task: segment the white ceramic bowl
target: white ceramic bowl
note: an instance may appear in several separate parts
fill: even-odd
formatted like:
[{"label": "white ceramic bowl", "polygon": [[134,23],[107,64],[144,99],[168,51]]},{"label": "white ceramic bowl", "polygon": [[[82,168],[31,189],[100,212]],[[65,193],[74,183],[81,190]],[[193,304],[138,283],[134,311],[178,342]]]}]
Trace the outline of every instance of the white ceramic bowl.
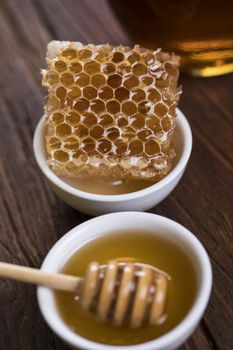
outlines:
[{"label": "white ceramic bowl", "polygon": [[177,154],[174,166],[170,173],[163,179],[157,183],[138,191],[126,194],[118,195],[104,195],[88,193],[75,188],[67,184],[54,174],[49,167],[46,161],[46,152],[44,142],[44,117],[41,118],[35,131],[33,143],[34,153],[37,162],[49,185],[54,192],[69,205],[87,214],[94,216],[107,213],[127,210],[140,211],[144,211],[149,209],[161,202],[176,186],[180,180],[183,174],[190,156],[192,145],[192,136],[190,127],[187,120],[181,111],[177,109],[176,127],[174,141],[175,149]]},{"label": "white ceramic bowl", "polygon": [[49,252],[42,266],[42,270],[49,272],[58,272],[70,256],[87,242],[92,239],[100,236],[110,234],[115,227],[119,231],[135,230],[144,232],[147,231],[154,235],[161,235],[180,246],[192,260],[194,265],[197,277],[197,292],[196,297],[190,310],[186,316],[174,329],[157,339],[152,341],[137,345],[125,346],[110,346],[97,343],[88,340],[76,334],[64,323],[59,314],[55,303],[53,291],[44,287],[38,287],[38,299],[40,309],[45,319],[54,332],[74,348],[90,350],[171,350],[176,348],[182,344],[192,333],[198,324],[208,303],[212,284],[212,272],[210,262],[207,254],[201,243],[198,240],[191,232],[181,225],[167,218],[161,216],[148,213],[134,212],[122,212],[101,216],[90,220],[74,228],[60,239]]}]

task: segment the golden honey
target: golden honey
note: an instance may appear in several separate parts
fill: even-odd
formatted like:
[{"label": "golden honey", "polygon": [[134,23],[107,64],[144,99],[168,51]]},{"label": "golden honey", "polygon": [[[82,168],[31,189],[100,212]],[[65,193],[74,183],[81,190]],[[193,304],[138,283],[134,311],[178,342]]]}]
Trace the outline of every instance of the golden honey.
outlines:
[{"label": "golden honey", "polygon": [[66,177],[59,176],[61,179],[69,185],[82,191],[91,193],[95,194],[108,195],[118,195],[130,193],[138,191],[146,188],[153,185],[155,183],[151,181],[141,180],[119,180],[92,178],[80,179],[66,176]]},{"label": "golden honey", "polygon": [[[179,1],[169,0],[152,0],[148,1],[140,0],[109,0],[108,3],[110,4],[132,40],[147,48],[152,48],[161,47],[165,50],[176,52],[181,58],[181,69],[186,73],[197,76],[211,76],[229,73],[233,71],[233,4],[232,0],[225,0],[224,2],[209,0],[198,1],[198,0]],[[133,21],[128,19],[133,17]]]},{"label": "golden honey", "polygon": [[135,330],[124,327],[116,328],[109,324],[97,322],[93,317],[82,312],[77,302],[77,297],[71,293],[56,291],[55,296],[58,309],[63,320],[73,331],[83,337],[96,342],[114,345],[128,345],[141,343],[155,339],[170,331],[186,316],[192,305],[195,298],[197,287],[197,277],[192,263],[184,251],[174,243],[172,243],[161,236],[155,236],[147,232],[130,232],[115,232],[95,239],[88,242],[70,257],[65,263],[62,272],[73,275],[83,276],[88,265],[92,261],[97,261],[101,264],[105,263],[109,260],[123,257],[134,258],[138,261],[150,264],[166,272],[170,275],[168,298],[166,313],[166,319],[163,324],[154,326],[144,325],[142,328]]},{"label": "golden honey", "polygon": [[179,73],[179,61],[177,57],[163,52],[159,50],[153,51],[136,46],[132,48],[122,46],[100,45],[84,45],[80,43],[60,42],[51,42],[48,47],[47,59],[48,63],[48,69],[43,71],[43,85],[48,88],[48,101],[45,108],[46,122],[46,129],[45,138],[48,157],[48,164],[57,175],[79,178],[96,177],[118,179],[148,180],[157,181],[164,177],[170,170],[175,153],[172,144],[173,133],[175,125],[176,107],[181,91],[177,86],[177,81]]}]

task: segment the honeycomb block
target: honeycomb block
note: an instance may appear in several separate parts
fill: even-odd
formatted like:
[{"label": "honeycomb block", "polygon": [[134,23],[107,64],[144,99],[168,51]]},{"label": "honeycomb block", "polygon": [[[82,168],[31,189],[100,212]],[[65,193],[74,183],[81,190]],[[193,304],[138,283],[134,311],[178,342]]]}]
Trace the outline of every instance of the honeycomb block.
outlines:
[{"label": "honeycomb block", "polygon": [[175,125],[176,107],[182,89],[176,87],[179,73],[179,61],[176,56],[165,53],[160,50],[152,51],[136,46],[132,48],[122,46],[100,45],[86,45],[76,42],[65,42],[53,41],[48,44],[47,60],[48,66],[47,70],[42,70],[43,78],[43,86],[48,87],[48,101],[45,107],[46,145],[49,166],[57,175],[76,177],[105,177],[121,179],[143,179],[156,181],[164,177],[170,171],[175,153],[172,147],[172,136]]}]

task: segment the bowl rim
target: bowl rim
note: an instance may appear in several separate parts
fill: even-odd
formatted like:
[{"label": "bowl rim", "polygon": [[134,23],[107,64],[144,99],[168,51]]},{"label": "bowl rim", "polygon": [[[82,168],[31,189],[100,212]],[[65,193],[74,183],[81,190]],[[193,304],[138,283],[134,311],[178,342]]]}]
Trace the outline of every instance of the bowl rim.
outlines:
[{"label": "bowl rim", "polygon": [[185,116],[179,108],[176,108],[177,114],[176,118],[176,122],[179,123],[184,141],[184,146],[180,158],[177,163],[168,174],[163,179],[158,182],[138,191],[127,193],[125,194],[109,195],[96,194],[83,191],[73,187],[62,180],[50,169],[44,157],[41,142],[41,135],[43,128],[44,120],[44,116],[42,116],[37,125],[34,133],[33,142],[33,149],[35,158],[40,169],[46,178],[47,178],[59,188],[68,193],[79,198],[86,199],[91,201],[108,202],[118,202],[127,201],[131,199],[135,199],[143,197],[153,192],[159,191],[177,178],[177,177],[185,168],[189,159],[191,153],[192,147],[192,134],[190,126]]},{"label": "bowl rim", "polygon": [[[173,228],[176,233],[179,237],[180,242],[182,242],[192,250],[192,253],[199,265],[201,273],[201,279],[197,294],[190,310],[178,325],[162,336],[154,340],[134,345],[107,345],[89,340],[73,332],[64,322],[58,313],[54,316],[50,311],[47,304],[43,303],[48,288],[44,287],[38,287],[37,293],[37,297],[40,309],[44,318],[54,332],[64,340],[73,346],[88,350],[152,350],[156,349],[159,350],[169,348],[173,344],[183,338],[186,339],[200,320],[208,303],[212,287],[212,269],[208,255],[202,244],[192,232],[177,222],[168,218],[156,214],[141,212],[121,212],[117,213],[106,214],[89,220],[76,226],[58,240],[49,252],[42,264],[41,269],[45,271],[48,269],[57,253],[66,244],[67,246],[73,244],[72,237],[74,240],[76,235],[83,235],[83,231],[87,231],[91,226],[103,223],[109,219],[114,218],[117,222],[121,222],[125,223],[124,219],[133,222],[136,220],[142,221],[147,220],[154,220],[154,223],[161,223],[168,227]],[[61,332],[61,325],[56,322],[62,322],[62,335]],[[91,239],[87,237],[86,243]],[[97,238],[101,235],[96,234]]]}]

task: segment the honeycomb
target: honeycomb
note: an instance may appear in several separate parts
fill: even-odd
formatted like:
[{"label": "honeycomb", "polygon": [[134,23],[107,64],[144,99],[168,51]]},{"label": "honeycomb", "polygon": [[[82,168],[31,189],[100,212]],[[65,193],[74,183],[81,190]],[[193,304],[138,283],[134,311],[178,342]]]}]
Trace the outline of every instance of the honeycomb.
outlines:
[{"label": "honeycomb", "polygon": [[172,146],[172,137],[175,125],[176,107],[182,89],[176,87],[179,73],[179,58],[159,50],[153,51],[136,46],[132,48],[121,46],[83,44],[76,42],[66,42],[52,41],[48,46],[47,58],[48,68],[42,71],[43,79],[42,84],[48,88],[48,101],[45,107],[46,145],[49,166],[58,175],[80,178],[91,177],[104,177],[122,179],[143,179],[157,181],[164,177],[172,167],[172,158],[176,155]]}]

